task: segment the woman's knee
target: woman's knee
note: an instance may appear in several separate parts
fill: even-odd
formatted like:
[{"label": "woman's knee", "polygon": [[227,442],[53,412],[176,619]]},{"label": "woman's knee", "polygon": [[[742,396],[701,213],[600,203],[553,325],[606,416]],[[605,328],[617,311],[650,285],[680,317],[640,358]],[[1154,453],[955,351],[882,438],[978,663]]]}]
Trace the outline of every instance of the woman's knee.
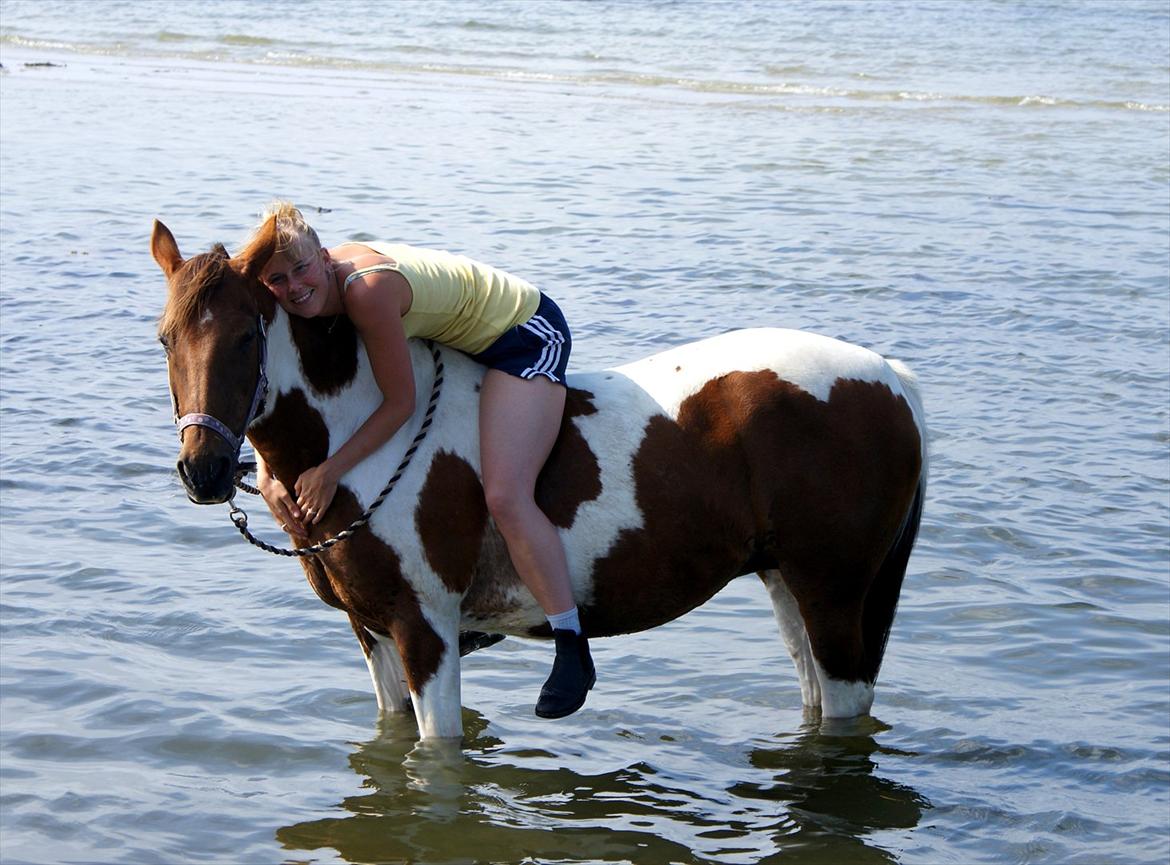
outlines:
[{"label": "woman's knee", "polygon": [[535,506],[532,497],[532,493],[521,486],[507,481],[490,481],[485,482],[485,495],[487,507],[494,521],[500,526],[508,526],[518,523],[526,518],[530,508]]}]

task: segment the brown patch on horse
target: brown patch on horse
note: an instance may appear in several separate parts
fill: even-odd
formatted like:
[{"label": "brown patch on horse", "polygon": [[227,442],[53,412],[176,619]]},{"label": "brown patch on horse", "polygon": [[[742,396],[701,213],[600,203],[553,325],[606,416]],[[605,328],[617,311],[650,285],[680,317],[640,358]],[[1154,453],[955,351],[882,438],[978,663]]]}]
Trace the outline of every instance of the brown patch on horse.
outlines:
[{"label": "brown patch on horse", "polygon": [[376,646],[375,639],[356,617],[351,614],[348,617],[352,628],[358,640],[364,655],[367,658],[371,657]]},{"label": "brown patch on horse", "polygon": [[[440,454],[431,465],[415,517],[428,561],[452,591],[465,592],[461,610],[471,619],[496,615],[508,608],[507,598],[522,586],[510,559],[505,542],[488,519],[481,483],[469,464],[452,454]],[[570,528],[582,503],[595,499],[601,494],[600,469],[596,458],[572,419],[596,413],[592,392],[569,388],[560,435],[537,481],[536,501],[555,526]],[[537,635],[550,636],[546,625],[541,625]]]},{"label": "brown patch on horse", "polygon": [[[320,555],[330,582],[349,614],[370,631],[388,634],[397,646],[406,675],[406,685],[418,694],[438,670],[447,646],[424,617],[418,595],[402,574],[401,560],[395,550],[366,528]],[[362,508],[348,488],[338,487],[333,502],[312,535],[314,542],[335,535],[362,514]]]},{"label": "brown patch on horse", "polygon": [[461,609],[464,615],[473,621],[477,619],[493,618],[517,610],[521,604],[515,600],[509,601],[523,585],[513,566],[505,541],[493,525],[483,534],[483,541],[479,549],[471,584],[461,602]]},{"label": "brown patch on horse", "polygon": [[[388,635],[394,640],[402,659],[408,686],[418,694],[437,671],[447,647],[423,615],[421,603],[415,591],[403,576],[400,557],[394,549],[366,528],[319,556],[334,591],[354,620],[370,631]],[[315,542],[333,536],[351,524],[363,511],[355,496],[345,487],[339,487],[332,504],[309,538]]]},{"label": "brown patch on horse", "polygon": [[319,318],[309,319],[290,315],[290,326],[292,335],[306,379],[317,393],[324,395],[333,395],[339,392],[354,379],[358,366],[358,349],[357,332],[349,318],[344,315],[325,319]]},{"label": "brown patch on horse", "polygon": [[[346,610],[345,606],[337,596],[333,589],[323,564],[315,557],[297,557],[305,572],[308,582],[322,602],[332,607],[342,610]],[[298,538],[290,534],[295,544]]]},{"label": "brown patch on horse", "polygon": [[660,414],[650,419],[632,466],[636,502],[643,515],[643,527],[621,531],[609,552],[595,563],[593,600],[582,612],[583,625],[592,637],[639,631],[660,625],[705,602],[731,579],[753,545],[754,523],[745,492],[747,469],[740,453],[734,448],[720,449],[707,446],[700,436]]},{"label": "brown patch on horse", "polygon": [[537,480],[535,501],[556,527],[571,529],[580,505],[598,498],[602,490],[599,464],[595,455],[574,422],[573,418],[595,414],[597,410],[593,403],[593,393],[580,389],[568,388],[564,416],[557,440]]},{"label": "brown patch on horse", "polygon": [[427,561],[451,592],[462,593],[470,586],[488,520],[488,514],[481,482],[475,471],[467,461],[451,452],[441,451],[431,461],[415,512],[415,522]]},{"label": "brown patch on horse", "polygon": [[921,466],[919,435],[909,405],[884,384],[838,379],[824,402],[768,371],[732,373],[712,380],[682,403],[677,423],[659,415],[649,422],[633,465],[636,500],[644,516],[643,528],[623,531],[607,555],[596,563],[594,599],[585,615],[590,634],[624,633],[654,626],[706,601],[730,580],[765,561],[780,569],[798,601],[820,664],[837,679],[858,680],[863,664],[859,607],[854,622],[840,611],[850,597],[860,604],[913,499]]},{"label": "brown patch on horse", "polygon": [[270,472],[290,489],[303,472],[321,463],[327,458],[329,450],[329,432],[320,414],[310,405],[304,392],[299,388],[277,395],[269,413],[250,427],[248,437],[264,458]]},{"label": "brown patch on horse", "polygon": [[[352,620],[369,630],[393,637],[400,652],[410,688],[418,693],[437,670],[445,649],[442,640],[423,616],[418,596],[404,577],[398,553],[366,527],[347,540],[316,556],[316,560],[328,583],[318,587],[319,566],[305,565],[311,584],[323,600],[348,612]],[[279,395],[270,414],[253,426],[248,436],[275,476],[291,487],[302,472],[321,463],[328,455],[329,433],[320,414],[309,405],[303,392],[296,390]],[[333,501],[320,522],[310,530],[310,544],[332,537],[349,526],[363,511],[350,489],[340,485]]]}]

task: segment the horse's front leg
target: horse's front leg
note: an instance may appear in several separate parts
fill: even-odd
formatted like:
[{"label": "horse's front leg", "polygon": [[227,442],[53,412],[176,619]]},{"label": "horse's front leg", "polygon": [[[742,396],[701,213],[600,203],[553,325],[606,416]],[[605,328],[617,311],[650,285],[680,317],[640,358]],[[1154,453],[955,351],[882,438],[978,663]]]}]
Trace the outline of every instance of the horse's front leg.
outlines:
[{"label": "horse's front leg", "polygon": [[402,662],[421,738],[460,738],[463,732],[462,725],[459,636],[459,606],[457,596],[434,605],[422,604],[414,614],[402,616],[393,623],[391,632]]},{"label": "horse's front leg", "polygon": [[374,633],[366,628],[356,616],[350,614],[350,622],[362,648],[371,676],[380,712],[395,713],[407,712],[411,707],[410,696],[406,681],[404,667],[395,642],[389,636]]}]

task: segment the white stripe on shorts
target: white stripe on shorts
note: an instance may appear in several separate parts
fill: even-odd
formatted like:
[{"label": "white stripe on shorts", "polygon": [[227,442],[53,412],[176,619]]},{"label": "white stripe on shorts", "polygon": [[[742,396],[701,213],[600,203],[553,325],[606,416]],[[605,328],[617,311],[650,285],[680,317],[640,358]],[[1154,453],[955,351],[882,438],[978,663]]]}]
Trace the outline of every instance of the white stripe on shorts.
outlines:
[{"label": "white stripe on shorts", "polygon": [[556,382],[555,370],[560,358],[563,337],[542,316],[535,316],[523,325],[528,330],[541,338],[545,343],[540,358],[535,365],[523,371],[520,377],[531,378],[537,375],[544,375]]},{"label": "white stripe on shorts", "polygon": [[538,375],[543,375],[555,382],[560,382],[555,373],[561,357],[564,336],[558,331],[542,316],[534,316],[521,326],[541,338],[545,344],[542,350],[541,356],[537,363],[521,372],[521,378],[531,379]]}]

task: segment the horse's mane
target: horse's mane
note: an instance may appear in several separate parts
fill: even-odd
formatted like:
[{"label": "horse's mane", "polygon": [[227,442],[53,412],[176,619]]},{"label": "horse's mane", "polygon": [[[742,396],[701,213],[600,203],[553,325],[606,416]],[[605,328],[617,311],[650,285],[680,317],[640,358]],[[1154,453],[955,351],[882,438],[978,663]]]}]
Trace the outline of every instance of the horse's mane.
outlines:
[{"label": "horse's mane", "polygon": [[224,275],[229,269],[229,256],[223,244],[218,244],[209,252],[193,256],[181,265],[170,280],[171,290],[159,324],[159,334],[171,334],[189,325],[203,315],[212,294],[222,283]]}]

